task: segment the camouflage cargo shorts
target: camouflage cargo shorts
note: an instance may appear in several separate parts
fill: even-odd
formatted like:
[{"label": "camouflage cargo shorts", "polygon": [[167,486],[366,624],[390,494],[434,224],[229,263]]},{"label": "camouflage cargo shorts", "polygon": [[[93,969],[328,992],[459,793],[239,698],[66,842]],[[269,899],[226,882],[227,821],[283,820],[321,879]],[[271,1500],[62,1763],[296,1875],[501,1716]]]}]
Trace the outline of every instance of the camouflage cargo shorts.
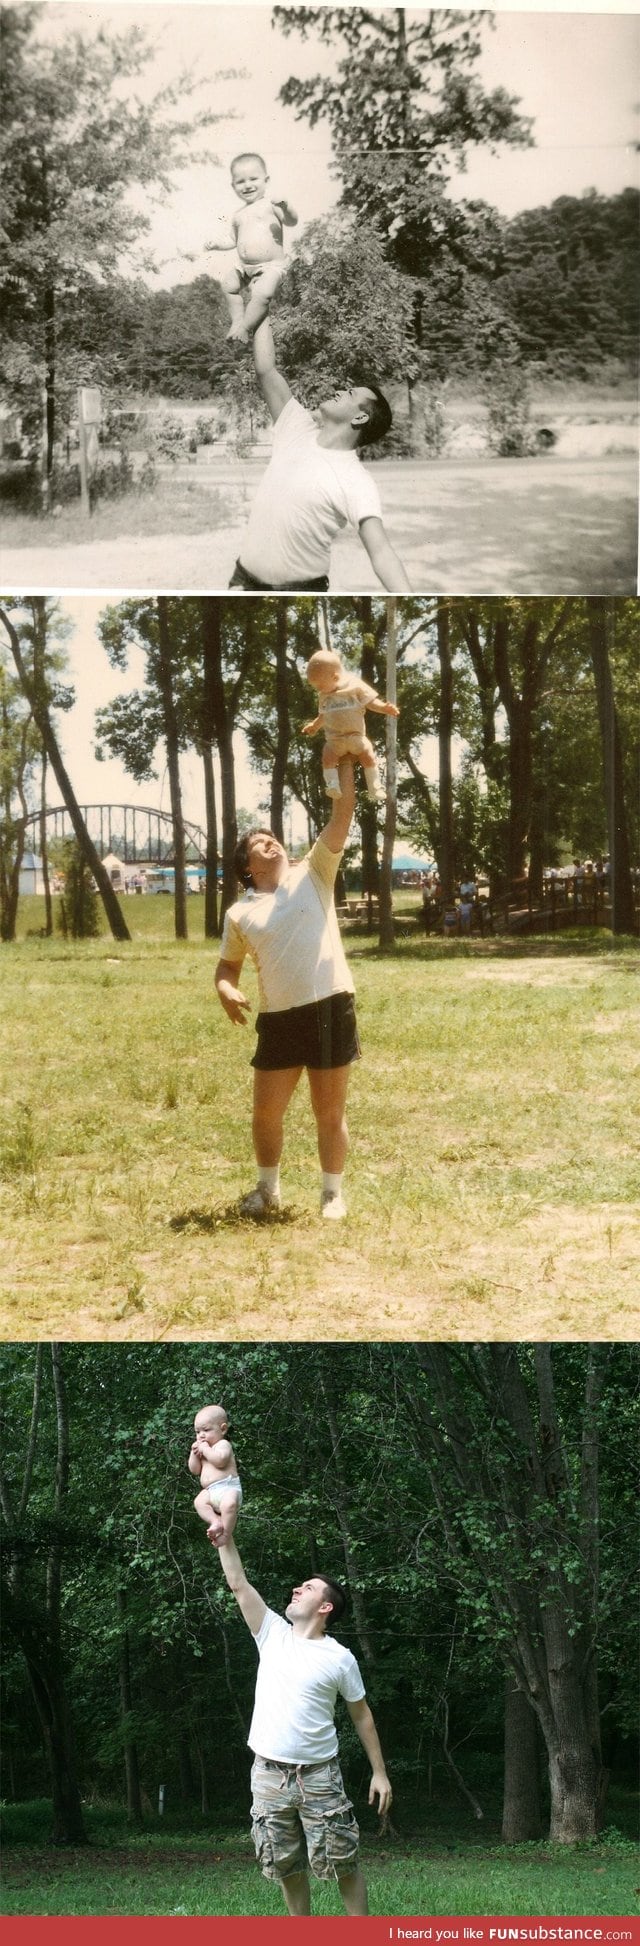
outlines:
[{"label": "camouflage cargo shorts", "polygon": [[358,1862],[359,1831],[352,1804],[346,1796],[337,1758],[313,1765],[286,1766],[256,1757],[252,1769],[252,1833],[258,1862],[266,1879],[283,1879],[308,1869],[319,1879],[344,1876],[356,1869]]}]

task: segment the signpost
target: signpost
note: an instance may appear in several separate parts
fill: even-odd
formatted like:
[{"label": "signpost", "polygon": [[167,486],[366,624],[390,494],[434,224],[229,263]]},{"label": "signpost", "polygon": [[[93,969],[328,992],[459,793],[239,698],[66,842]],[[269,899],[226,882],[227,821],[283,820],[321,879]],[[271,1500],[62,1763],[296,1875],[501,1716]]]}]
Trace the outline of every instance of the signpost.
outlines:
[{"label": "signpost", "polygon": [[99,453],[99,442],[98,431],[102,415],[100,388],[80,387],[78,393],[79,456],[80,464],[81,502],[84,514],[90,516],[90,481],[97,468]]}]

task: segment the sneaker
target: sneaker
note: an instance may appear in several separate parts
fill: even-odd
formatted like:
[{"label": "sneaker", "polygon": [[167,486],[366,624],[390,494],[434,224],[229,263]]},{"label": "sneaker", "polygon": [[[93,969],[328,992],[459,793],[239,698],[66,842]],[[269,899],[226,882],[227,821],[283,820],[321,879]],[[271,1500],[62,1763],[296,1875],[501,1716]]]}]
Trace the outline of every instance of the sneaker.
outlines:
[{"label": "sneaker", "polygon": [[323,1219],[334,1220],[340,1220],[346,1217],[347,1211],[342,1194],[327,1190],[322,1192],[321,1201],[321,1215]]},{"label": "sneaker", "polygon": [[241,1215],[260,1220],[268,1215],[279,1211],[281,1204],[280,1193],[273,1194],[263,1184],[258,1184],[255,1189],[244,1196],[239,1205]]}]

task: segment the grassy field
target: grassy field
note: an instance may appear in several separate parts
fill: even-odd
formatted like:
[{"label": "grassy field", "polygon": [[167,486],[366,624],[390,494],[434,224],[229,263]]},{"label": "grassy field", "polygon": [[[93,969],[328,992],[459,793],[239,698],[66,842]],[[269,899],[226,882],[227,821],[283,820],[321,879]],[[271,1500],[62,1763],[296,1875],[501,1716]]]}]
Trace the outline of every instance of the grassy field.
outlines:
[{"label": "grassy field", "polygon": [[[202,901],[190,902],[191,941],[174,942],[170,900],[129,899],[125,910],[136,937],[123,947],[107,936],[78,946],[26,936],[2,951],[0,1048],[5,1082],[0,1114],[1,1334],[10,1340],[40,1337],[270,1339],[634,1337],[640,1233],[638,1124],[632,1122],[630,1097],[640,1060],[637,944],[614,946],[608,934],[559,937],[546,943],[431,941],[410,933],[387,958],[362,934],[347,941],[358,992],[364,1059],[354,1073],[350,1099],[349,1222],[327,1233],[319,1218],[316,1144],[304,1078],[289,1113],[283,1174],[284,1208],[279,1219],[257,1227],[238,1217],[237,1198],[254,1180],[249,1128],[253,1031],[232,1030],[215,998],[212,974],[218,947],[202,939]],[[20,908],[26,930],[42,923],[36,899]],[[256,1000],[251,971],[245,989]]]},{"label": "grassy field", "polygon": [[[160,1826],[156,1819],[136,1838],[127,1828],[121,1813],[88,1812],[89,1845],[64,1854],[33,1843],[34,1830],[46,1830],[50,1807],[44,1803],[7,1809],[3,1855],[3,1912],[10,1914],[276,1915],[282,1911],[281,1894],[258,1873],[248,1832],[244,1827],[219,1835],[212,1817],[205,1828]],[[632,1842],[615,1833],[571,1851],[544,1843],[511,1848],[444,1837],[438,1832],[429,1838],[382,1845],[372,1837],[363,1841],[363,1860],[373,1914],[630,1914],[634,1909],[634,1884],[638,1870]],[[332,1916],[343,1911],[336,1885],[314,1883],[313,1912]]]}]

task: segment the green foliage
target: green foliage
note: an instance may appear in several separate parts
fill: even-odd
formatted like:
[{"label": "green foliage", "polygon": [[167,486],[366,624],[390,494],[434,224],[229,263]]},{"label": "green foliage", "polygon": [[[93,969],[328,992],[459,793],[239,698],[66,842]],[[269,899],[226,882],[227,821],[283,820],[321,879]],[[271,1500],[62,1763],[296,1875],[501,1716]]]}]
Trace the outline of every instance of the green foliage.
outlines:
[{"label": "green foliage", "polygon": [[532,450],[532,440],[530,428],[530,386],[525,372],[515,363],[503,363],[492,368],[485,378],[483,392],[487,404],[488,440],[490,449],[500,457],[522,457]]}]

